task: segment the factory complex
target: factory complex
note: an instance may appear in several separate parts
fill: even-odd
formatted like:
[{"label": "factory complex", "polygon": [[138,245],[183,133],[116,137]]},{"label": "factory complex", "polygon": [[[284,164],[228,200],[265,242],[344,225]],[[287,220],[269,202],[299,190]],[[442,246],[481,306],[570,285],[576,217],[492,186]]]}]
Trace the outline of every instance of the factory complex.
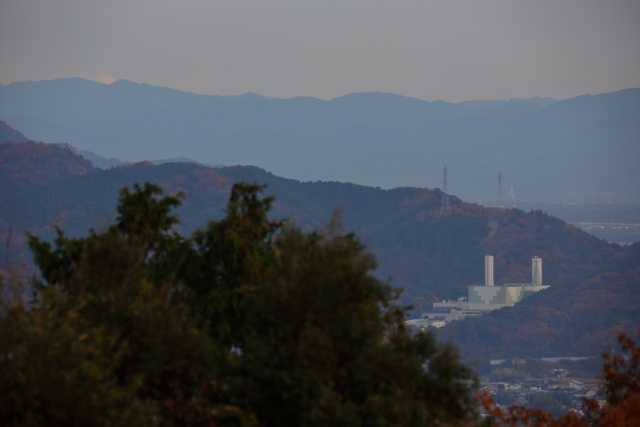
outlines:
[{"label": "factory complex", "polygon": [[485,281],[484,286],[468,286],[468,298],[461,298],[456,301],[433,303],[432,309],[421,313],[421,319],[413,319],[406,322],[408,326],[420,329],[431,327],[441,327],[452,321],[464,319],[465,317],[476,316],[504,307],[514,305],[534,293],[550,287],[542,283],[542,259],[536,256],[532,258],[532,274],[530,283],[508,283],[501,285],[494,285],[494,279],[493,256],[488,254],[485,258]]},{"label": "factory complex", "polygon": [[507,306],[512,306],[531,294],[550,287],[542,284],[542,259],[538,257],[532,257],[532,278],[531,283],[512,283],[496,286],[494,285],[493,268],[493,256],[487,255],[485,258],[485,286],[468,286],[468,308],[472,311],[487,312]]}]

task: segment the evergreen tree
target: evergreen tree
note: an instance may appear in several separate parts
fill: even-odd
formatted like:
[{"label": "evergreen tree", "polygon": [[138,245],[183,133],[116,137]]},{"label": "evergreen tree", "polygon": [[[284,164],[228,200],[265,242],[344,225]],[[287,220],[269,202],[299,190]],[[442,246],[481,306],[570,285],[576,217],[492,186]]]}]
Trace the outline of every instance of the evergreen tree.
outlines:
[{"label": "evergreen tree", "polygon": [[35,282],[35,301],[5,303],[0,312],[0,422],[4,425],[216,425],[221,424],[266,425],[424,425],[465,419],[473,410],[474,373],[460,363],[454,347],[437,345],[431,334],[409,335],[404,327],[403,310],[393,305],[397,292],[371,275],[376,263],[355,236],[343,233],[335,221],[327,230],[304,234],[299,228],[267,219],[272,198],[261,198],[259,185],[238,184],[233,189],[224,220],[211,222],[186,239],[173,231],[178,221],[171,213],[183,196],[163,197],[158,187],[148,184],[120,191],[117,222],[102,233],[92,231],[87,238],[67,238],[60,229],[53,245],[30,235],[30,244],[42,276]]}]

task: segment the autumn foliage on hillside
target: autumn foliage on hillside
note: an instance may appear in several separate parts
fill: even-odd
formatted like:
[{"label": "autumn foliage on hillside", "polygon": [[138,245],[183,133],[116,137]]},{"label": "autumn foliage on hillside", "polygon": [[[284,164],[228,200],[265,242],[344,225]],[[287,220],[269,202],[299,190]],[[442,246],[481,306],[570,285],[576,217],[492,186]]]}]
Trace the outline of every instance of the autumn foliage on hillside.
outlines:
[{"label": "autumn foliage on hillside", "polygon": [[27,231],[48,241],[55,238],[54,225],[62,227],[69,236],[84,236],[90,228],[103,229],[114,219],[118,190],[138,182],[149,182],[162,187],[167,194],[188,193],[189,197],[177,210],[182,220],[174,229],[185,237],[209,220],[223,218],[225,204],[234,182],[254,182],[267,185],[276,198],[271,215],[277,219],[288,218],[307,232],[320,227],[339,209],[346,227],[357,233],[378,260],[375,276],[405,290],[402,303],[415,307],[414,315],[433,301],[467,296],[467,286],[483,283],[484,255],[494,254],[496,283],[531,281],[531,256],[542,256],[544,263],[543,282],[552,288],[524,301],[517,309],[519,314],[509,311],[475,321],[455,336],[479,357],[513,351],[536,356],[598,354],[604,344],[610,344],[615,331],[626,330],[640,321],[640,307],[637,302],[637,273],[631,268],[617,268],[620,262],[638,256],[635,248],[609,244],[541,211],[526,212],[516,209],[494,209],[464,202],[454,196],[450,197],[452,215],[440,215],[442,191],[422,188],[383,189],[339,182],[301,182],[280,177],[257,167],[239,166],[212,169],[195,164],[174,163],[157,166],[146,162],[108,170],[92,170],[68,145],[27,143],[2,145],[5,161],[0,165],[0,270],[9,271],[9,262],[19,264],[30,259],[23,232]]},{"label": "autumn foliage on hillside", "polygon": [[[544,259],[545,284],[560,285],[574,277],[578,267],[584,273],[597,271],[598,266],[615,260],[619,250],[614,245],[603,245],[600,240],[588,235],[573,225],[560,220],[540,211],[532,211],[527,213],[517,209],[494,210],[489,213],[491,231],[483,241],[482,246],[486,253],[494,255],[494,263],[497,274],[496,284],[525,282],[530,279],[530,258],[534,255]],[[527,242],[526,247],[521,243]]]},{"label": "autumn foliage on hillside", "polygon": [[[5,205],[0,216],[14,230],[26,229],[38,233],[55,222],[73,234],[80,234],[98,222],[105,222],[112,213],[117,189],[139,182],[151,182],[162,187],[169,195],[182,191],[191,195],[181,209],[182,229],[189,233],[209,217],[220,217],[233,182],[255,182],[268,185],[277,198],[273,216],[292,218],[297,224],[312,229],[326,222],[335,209],[341,209],[345,224],[360,235],[378,256],[380,277],[394,277],[394,283],[412,295],[430,300],[465,297],[467,286],[481,283],[484,254],[494,254],[497,283],[528,281],[530,276],[530,257],[536,255],[544,259],[544,279],[547,284],[560,285],[580,272],[595,271],[596,266],[611,262],[621,250],[542,212],[525,212],[515,209],[498,210],[464,202],[454,196],[450,196],[452,216],[440,215],[442,191],[417,188],[398,188],[389,190],[337,182],[301,182],[276,176],[257,167],[243,166],[212,169],[193,164],[173,164],[158,166],[142,163],[111,170],[87,172],[90,165],[71,150],[56,150],[61,145],[30,142],[5,146],[6,154],[0,149],[0,174],[6,174],[8,183],[0,194]],[[64,183],[57,180],[66,176]]]},{"label": "autumn foliage on hillside", "polygon": [[31,184],[40,184],[71,175],[84,175],[94,170],[91,163],[75,152],[75,148],[70,145],[62,143],[48,143],[28,141],[24,142],[7,142],[0,145],[0,172],[8,177]]}]

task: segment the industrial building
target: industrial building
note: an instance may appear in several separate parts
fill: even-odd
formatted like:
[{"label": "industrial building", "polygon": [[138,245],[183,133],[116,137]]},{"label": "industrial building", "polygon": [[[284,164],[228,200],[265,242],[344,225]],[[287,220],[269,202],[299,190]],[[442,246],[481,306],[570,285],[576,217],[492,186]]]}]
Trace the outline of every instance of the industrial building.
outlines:
[{"label": "industrial building", "polygon": [[487,312],[507,306],[512,306],[531,294],[550,287],[542,284],[542,259],[538,257],[532,257],[532,278],[530,283],[508,283],[503,285],[495,286],[494,283],[493,256],[487,255],[485,258],[485,286],[468,286],[468,302],[470,311],[474,311]]},{"label": "industrial building", "polygon": [[481,315],[500,308],[514,305],[533,293],[550,287],[542,283],[542,259],[536,256],[532,258],[531,283],[510,283],[494,286],[494,260],[492,255],[486,255],[485,260],[485,286],[468,286],[468,299],[461,298],[456,301],[447,301],[433,304],[432,309],[421,313],[421,319],[406,320],[407,327],[423,330],[430,327],[441,327],[450,322],[468,317]]}]

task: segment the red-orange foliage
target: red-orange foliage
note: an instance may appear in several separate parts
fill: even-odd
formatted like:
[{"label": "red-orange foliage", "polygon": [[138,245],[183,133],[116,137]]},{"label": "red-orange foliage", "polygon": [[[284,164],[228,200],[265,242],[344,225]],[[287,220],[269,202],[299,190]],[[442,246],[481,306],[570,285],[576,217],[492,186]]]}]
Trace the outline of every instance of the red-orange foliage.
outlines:
[{"label": "red-orange foliage", "polygon": [[66,143],[54,144],[29,141],[24,142],[8,142],[0,145],[0,168],[8,172],[10,177],[32,184],[39,184],[68,175],[83,175],[89,173],[93,168],[92,164],[76,153],[74,148]]},{"label": "red-orange foliage", "polygon": [[512,405],[506,411],[498,407],[490,394],[485,392],[478,395],[479,400],[487,414],[503,425],[514,426],[559,426],[570,427],[587,426],[588,424],[573,413],[571,413],[559,419],[555,418],[540,408],[529,408],[519,405]]}]

